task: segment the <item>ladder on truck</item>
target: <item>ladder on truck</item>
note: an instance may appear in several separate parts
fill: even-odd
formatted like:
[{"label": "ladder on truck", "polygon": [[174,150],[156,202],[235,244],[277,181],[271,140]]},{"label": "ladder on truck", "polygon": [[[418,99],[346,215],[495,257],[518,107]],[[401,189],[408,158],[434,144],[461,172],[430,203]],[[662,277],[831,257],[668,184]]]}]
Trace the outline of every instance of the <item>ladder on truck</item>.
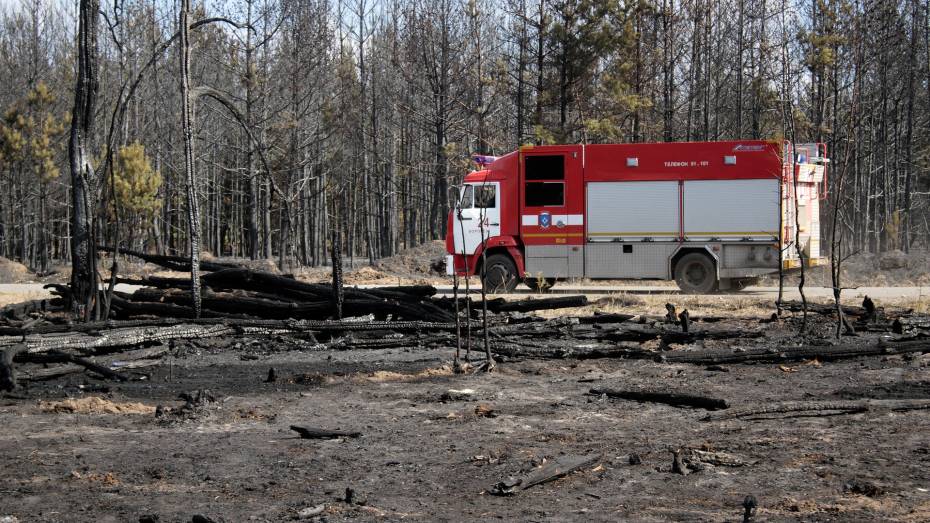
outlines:
[{"label": "ladder on truck", "polygon": [[827,166],[828,162],[826,144],[820,143],[794,144],[785,141],[782,192],[782,227],[781,244],[783,269],[798,269],[802,262],[802,254],[805,265],[813,267],[827,264],[827,259],[822,255],[821,236],[820,203],[827,199]]}]

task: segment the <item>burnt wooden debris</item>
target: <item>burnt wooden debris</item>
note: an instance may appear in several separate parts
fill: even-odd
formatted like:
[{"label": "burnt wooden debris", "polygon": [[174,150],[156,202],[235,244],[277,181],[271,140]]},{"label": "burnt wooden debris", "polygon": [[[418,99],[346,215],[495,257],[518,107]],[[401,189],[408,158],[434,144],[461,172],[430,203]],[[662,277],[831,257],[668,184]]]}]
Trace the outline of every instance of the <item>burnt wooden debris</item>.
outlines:
[{"label": "burnt wooden debris", "polygon": [[360,432],[337,431],[310,427],[303,427],[294,425],[290,425],[290,429],[298,434],[301,439],[332,439],[353,438],[357,438],[361,436]]},{"label": "burnt wooden debris", "polygon": [[642,390],[600,389],[594,388],[588,392],[593,395],[604,395],[608,397],[641,402],[648,402],[668,404],[673,406],[699,408],[707,410],[717,410],[726,409],[730,406],[727,401],[723,399],[684,393],[665,392]]},{"label": "burnt wooden debris", "polygon": [[490,490],[493,495],[512,495],[522,490],[563,477],[576,471],[592,466],[601,459],[601,455],[597,454],[590,455],[567,455],[551,459],[542,465],[522,475],[508,478],[495,484]]},{"label": "burnt wooden debris", "polygon": [[732,409],[719,413],[708,414],[702,421],[718,421],[751,418],[756,418],[817,412],[827,413],[850,414],[869,412],[878,412],[920,410],[930,409],[930,400],[924,399],[902,400],[870,400],[835,400],[779,402],[756,405],[750,405]]},{"label": "burnt wooden debris", "polygon": [[[456,326],[477,330],[480,307],[465,307],[457,300],[439,296],[434,286],[422,285],[363,288],[344,286],[338,276],[333,282],[309,283],[286,276],[219,262],[201,262],[201,318],[195,318],[189,279],[150,276],[117,280],[140,287],[132,293],[113,292],[108,320],[90,323],[72,323],[63,309],[71,291],[66,285],[48,284],[54,299],[29,301],[0,308],[0,390],[12,390],[19,381],[42,380],[80,371],[99,379],[126,380],[138,375],[137,369],[158,365],[176,344],[221,337],[277,337],[287,350],[447,349],[456,346]],[[570,311],[589,304],[585,296],[561,296],[513,301],[488,299],[488,345],[494,359],[582,359],[615,358],[650,360],[666,364],[683,364],[726,370],[726,365],[783,363],[810,360],[823,361],[930,352],[930,316],[909,311],[887,311],[868,298],[861,307],[844,306],[844,313],[859,326],[860,335],[835,340],[779,338],[782,317],[770,322],[696,316],[667,303],[664,316],[612,312],[575,316]],[[617,398],[710,409],[727,408],[724,400],[664,392],[605,390]],[[124,251],[145,261],[176,270],[190,268],[187,259]],[[835,305],[808,304],[808,312],[835,317]],[[556,317],[546,319],[538,315],[544,310],[565,310]],[[784,302],[783,311],[800,310],[800,303]]]}]

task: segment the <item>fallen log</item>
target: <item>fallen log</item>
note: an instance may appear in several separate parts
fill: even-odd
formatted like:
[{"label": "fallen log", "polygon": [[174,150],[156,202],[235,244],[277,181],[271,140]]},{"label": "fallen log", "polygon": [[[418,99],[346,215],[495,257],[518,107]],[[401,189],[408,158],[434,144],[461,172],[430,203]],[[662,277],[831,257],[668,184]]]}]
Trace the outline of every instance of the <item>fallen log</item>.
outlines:
[{"label": "fallen log", "polygon": [[552,359],[575,359],[579,360],[613,358],[624,359],[654,359],[658,352],[631,348],[613,344],[593,343],[584,344],[566,343],[547,344],[543,343],[531,343],[521,340],[502,343],[492,344],[492,352],[496,355],[511,358]]},{"label": "fallen log", "polygon": [[[137,369],[161,364],[160,358],[168,353],[169,349],[165,346],[159,346],[129,351],[120,352],[102,357],[88,357],[89,360],[108,368],[118,368],[123,370]],[[66,364],[32,369],[27,367],[18,369],[18,381],[36,381],[50,379],[84,371],[85,367],[73,364]]]},{"label": "fallen log", "polygon": [[62,310],[64,306],[64,301],[60,298],[52,298],[50,299],[44,299],[32,300],[14,304],[7,305],[0,308],[0,318],[12,319],[16,319],[20,320],[33,313],[42,313],[57,310]]},{"label": "fallen log", "polygon": [[74,326],[73,331],[64,330],[55,332],[28,334],[24,336],[0,336],[0,349],[22,343],[28,353],[35,353],[71,349],[85,351],[91,351],[104,348],[129,347],[175,339],[194,339],[242,334],[251,335],[266,335],[292,333],[325,332],[335,333],[357,331],[386,330],[401,332],[454,331],[455,323],[411,321],[314,321],[308,320],[292,321],[217,319],[204,318],[199,320],[186,320],[166,319],[147,321],[115,322],[103,322]]},{"label": "fallen log", "polygon": [[218,336],[231,335],[237,332],[235,327],[221,324],[213,325],[180,324],[169,326],[146,328],[124,328],[112,329],[95,333],[70,333],[66,332],[42,335],[28,335],[21,337],[0,337],[0,346],[22,343],[29,354],[48,352],[54,350],[74,350],[89,351],[105,348],[138,346],[147,343],[162,342],[174,339],[192,339]]},{"label": "fallen log", "polygon": [[901,411],[930,409],[930,400],[839,400],[835,401],[795,401],[748,406],[730,410],[717,414],[708,414],[701,421],[717,421],[759,416],[808,412],[820,412],[855,413],[870,411]]},{"label": "fallen log", "polygon": [[488,310],[496,313],[505,312],[525,312],[586,306],[588,303],[587,297],[583,295],[571,296],[512,301],[496,300],[488,301]]},{"label": "fallen log", "polygon": [[726,400],[711,397],[686,394],[651,391],[623,390],[615,389],[601,389],[593,388],[589,393],[595,395],[604,395],[608,397],[643,402],[661,403],[679,407],[690,407],[714,410],[726,409],[730,406]]},{"label": "fallen log", "polygon": [[[190,272],[191,266],[189,258],[178,256],[161,255],[145,253],[133,250],[120,248],[118,251],[121,254],[138,258],[144,261],[173,271],[184,272]],[[239,265],[228,263],[221,263],[203,260],[200,260],[199,266],[202,271],[215,271],[240,267]],[[118,249],[111,246],[98,245],[97,249],[102,252],[113,253]]]},{"label": "fallen log", "polygon": [[880,343],[876,345],[856,346],[845,345],[831,346],[804,346],[779,350],[767,349],[753,349],[740,352],[721,351],[717,350],[697,351],[663,352],[658,356],[659,360],[666,363],[686,363],[700,365],[745,363],[776,363],[817,359],[821,361],[832,361],[859,357],[924,352],[930,352],[930,340],[918,340],[891,344],[887,343]]},{"label": "fallen log", "polygon": [[[825,315],[832,315],[836,314],[836,308],[835,304],[821,304],[807,302],[807,312]],[[845,315],[858,317],[867,315],[867,311],[863,307],[843,305],[842,309]],[[784,301],[781,305],[781,309],[793,312],[801,312],[805,306],[799,301]]]},{"label": "fallen log", "polygon": [[[202,280],[204,284],[216,289],[238,289],[262,292],[269,292],[303,301],[312,301],[332,298],[332,286],[328,284],[309,283],[262,271],[256,271],[244,268],[235,268],[218,271],[203,275]],[[363,299],[388,299],[418,301],[427,295],[432,296],[436,291],[432,286],[396,286],[384,288],[366,288],[348,287],[344,289],[346,299],[354,298]]]},{"label": "fallen log", "polygon": [[583,324],[623,323],[631,320],[637,317],[636,315],[619,313],[607,313],[595,312],[592,316],[582,317],[577,317],[578,323]]},{"label": "fallen log", "polygon": [[336,431],[324,429],[307,427],[303,427],[292,425],[291,424],[290,429],[298,433],[301,439],[328,439],[351,438],[356,438],[361,436],[361,432],[350,432]]},{"label": "fallen log", "polygon": [[190,279],[153,276],[144,276],[140,278],[135,278],[117,277],[116,283],[144,287],[152,287],[165,289],[169,288],[188,289],[189,292],[191,282]]},{"label": "fallen log", "polygon": [[70,363],[97,374],[107,379],[119,381],[126,381],[128,378],[122,374],[105,366],[84,358],[63,351],[51,349],[42,354],[26,353],[23,360],[35,363]]},{"label": "fallen log", "polygon": [[[188,307],[170,303],[148,302],[134,302],[124,298],[114,293],[111,303],[111,317],[114,319],[127,319],[140,316],[155,316],[165,318],[188,318],[192,319],[196,317],[195,312],[192,307]],[[207,318],[215,318],[224,316],[223,314],[207,309],[201,311],[201,316]]]},{"label": "fallen log", "polygon": [[541,466],[519,477],[511,477],[499,482],[490,489],[491,493],[497,495],[512,495],[519,491],[557,479],[578,470],[592,465],[601,459],[601,455],[597,454],[576,456],[570,455],[558,457],[548,461]]}]

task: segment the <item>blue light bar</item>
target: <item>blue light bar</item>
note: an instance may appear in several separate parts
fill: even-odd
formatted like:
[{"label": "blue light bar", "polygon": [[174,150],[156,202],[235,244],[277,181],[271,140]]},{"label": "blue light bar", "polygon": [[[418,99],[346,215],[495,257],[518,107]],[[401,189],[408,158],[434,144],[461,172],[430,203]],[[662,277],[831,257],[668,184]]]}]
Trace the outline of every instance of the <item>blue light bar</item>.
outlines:
[{"label": "blue light bar", "polygon": [[474,162],[481,167],[485,167],[491,164],[499,158],[494,156],[480,155],[473,155],[472,157]]}]

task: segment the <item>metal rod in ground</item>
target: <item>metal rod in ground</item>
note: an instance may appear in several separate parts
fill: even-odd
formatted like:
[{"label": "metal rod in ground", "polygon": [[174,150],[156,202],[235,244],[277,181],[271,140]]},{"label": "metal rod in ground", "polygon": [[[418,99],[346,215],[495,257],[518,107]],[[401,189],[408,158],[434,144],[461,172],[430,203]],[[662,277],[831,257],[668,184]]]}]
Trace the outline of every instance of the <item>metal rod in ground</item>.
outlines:
[{"label": "metal rod in ground", "polygon": [[485,355],[485,371],[490,372],[494,367],[494,361],[490,350],[487,314],[486,274],[486,264],[487,260],[486,253],[486,245],[487,237],[485,233],[484,225],[486,217],[483,206],[482,211],[479,216],[479,227],[481,236],[482,248],[481,283],[482,316],[483,336]]},{"label": "metal rod in ground", "polygon": [[[453,292],[455,307],[455,321],[456,343],[456,348],[453,367],[456,371],[460,370],[461,335],[460,312],[460,305],[458,299],[458,295],[459,281],[457,268],[455,266],[455,261],[454,256],[450,256],[449,261],[453,278]],[[451,206],[454,210],[458,208],[457,200],[451,197],[450,191]]]},{"label": "metal rod in ground", "polygon": [[456,206],[456,211],[458,215],[462,241],[462,254],[464,266],[465,278],[465,295],[466,329],[466,351],[465,360],[470,363],[471,337],[471,304],[469,278],[469,270],[467,252],[465,246],[465,231],[461,213],[461,199]]},{"label": "metal rod in ground", "polygon": [[460,366],[461,338],[460,306],[458,296],[459,281],[455,265],[454,258],[451,259],[453,278],[453,292],[455,307],[455,321],[456,343],[456,349],[454,359],[454,368],[459,370]]}]

